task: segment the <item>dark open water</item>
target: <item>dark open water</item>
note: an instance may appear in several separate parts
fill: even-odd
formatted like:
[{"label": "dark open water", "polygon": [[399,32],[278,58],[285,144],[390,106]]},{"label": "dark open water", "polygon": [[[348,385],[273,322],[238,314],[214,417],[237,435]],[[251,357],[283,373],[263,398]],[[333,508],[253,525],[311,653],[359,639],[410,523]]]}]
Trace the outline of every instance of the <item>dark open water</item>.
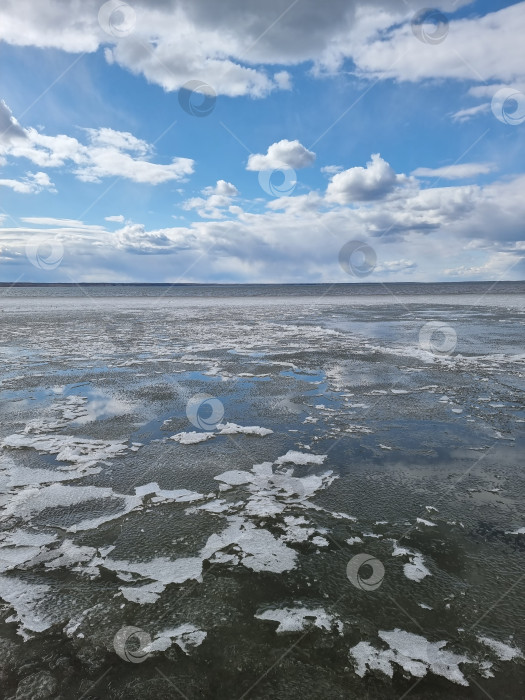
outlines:
[{"label": "dark open water", "polygon": [[489,282],[413,283],[396,283],[380,284],[376,283],[328,284],[175,284],[86,284],[52,284],[48,285],[0,283],[0,296],[31,296],[138,296],[222,297],[299,296],[317,297],[332,296],[378,296],[391,295],[408,296],[412,295],[503,294],[525,294],[525,282]]}]

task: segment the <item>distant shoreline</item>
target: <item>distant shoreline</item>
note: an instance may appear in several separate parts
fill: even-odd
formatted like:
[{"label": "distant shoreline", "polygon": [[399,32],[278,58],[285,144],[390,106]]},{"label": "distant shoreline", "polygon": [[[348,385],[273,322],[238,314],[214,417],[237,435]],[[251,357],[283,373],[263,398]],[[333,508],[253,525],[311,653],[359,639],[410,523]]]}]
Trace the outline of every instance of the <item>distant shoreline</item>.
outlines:
[{"label": "distant shoreline", "polygon": [[458,281],[436,282],[417,282],[413,281],[401,282],[330,282],[284,282],[262,283],[236,282],[219,283],[215,282],[136,282],[0,282],[0,287],[76,287],[80,286],[99,287],[198,287],[206,286],[229,287],[242,287],[250,286],[265,287],[322,286],[340,287],[345,286],[376,286],[415,285],[424,286],[447,285],[485,285],[518,284],[525,283],[525,280],[483,280],[481,281]]}]

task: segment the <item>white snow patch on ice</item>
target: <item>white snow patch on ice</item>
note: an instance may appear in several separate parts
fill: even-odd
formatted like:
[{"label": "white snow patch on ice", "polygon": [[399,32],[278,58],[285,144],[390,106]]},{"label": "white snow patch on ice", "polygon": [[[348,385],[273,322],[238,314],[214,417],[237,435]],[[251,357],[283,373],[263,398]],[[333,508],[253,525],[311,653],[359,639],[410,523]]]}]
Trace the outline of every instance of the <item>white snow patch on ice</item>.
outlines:
[{"label": "white snow patch on ice", "polygon": [[174,629],[162,630],[150,644],[144,647],[145,652],[165,651],[174,643],[178,645],[186,655],[190,653],[190,649],[201,645],[207,636],[207,632],[198,628],[194,625],[186,623]]},{"label": "white snow patch on ice", "polygon": [[7,619],[8,622],[20,622],[18,633],[26,639],[30,636],[26,632],[41,632],[49,628],[56,620],[38,609],[38,604],[46,595],[51,590],[51,586],[45,585],[28,583],[20,579],[5,575],[0,575],[0,597],[15,610],[15,615]]},{"label": "white snow patch on ice", "polygon": [[397,628],[391,631],[379,631],[378,636],[390,647],[385,650],[377,649],[367,642],[360,642],[354,647],[350,649],[350,655],[355,661],[357,675],[362,677],[370,670],[377,670],[393,678],[393,664],[397,664],[413,676],[420,678],[425,676],[429,671],[463,686],[469,686],[458,664],[473,663],[468,657],[445,650],[446,641],[432,642],[421,636],[401,630]]},{"label": "white snow patch on ice", "polygon": [[217,424],[218,434],[223,435],[244,434],[254,436],[265,436],[274,432],[273,430],[257,426],[241,426],[234,423],[228,423],[224,424]]},{"label": "white snow patch on ice", "polygon": [[125,452],[128,448],[125,442],[115,440],[107,441],[97,440],[67,435],[56,435],[50,434],[38,436],[33,436],[29,434],[12,434],[4,439],[1,446],[16,449],[32,448],[42,453],[55,454],[57,461],[69,462],[83,468],[92,467],[102,461],[110,459]]},{"label": "white snow patch on ice", "polygon": [[417,523],[425,525],[425,526],[434,527],[436,526],[436,523],[429,521],[419,517],[416,518]]},{"label": "white snow patch on ice", "polygon": [[333,616],[329,614],[322,608],[317,608],[311,609],[304,607],[298,608],[287,608],[267,610],[263,612],[255,614],[255,619],[273,621],[279,623],[275,633],[280,634],[290,632],[299,632],[304,630],[309,623],[319,628],[329,631],[335,626],[340,630],[342,629],[342,623]]},{"label": "white snow patch on ice", "polygon": [[275,463],[280,464],[290,463],[298,465],[315,464],[323,464],[328,455],[315,455],[292,450],[289,450],[286,454],[278,458]]},{"label": "white snow patch on ice", "polygon": [[478,636],[477,640],[481,643],[489,647],[501,661],[509,661],[515,658],[523,658],[523,652],[518,648],[493,639],[485,636]]},{"label": "white snow patch on ice", "polygon": [[215,437],[215,434],[212,432],[199,432],[194,431],[190,432],[183,432],[173,435],[170,439],[174,440],[180,443],[180,444],[189,445],[195,444],[206,441]]},{"label": "white snow patch on ice", "polygon": [[423,555],[420,553],[398,545],[398,543],[394,541],[393,546],[393,551],[392,556],[407,556],[410,558],[410,562],[404,564],[404,574],[409,579],[418,582],[420,581],[431,573],[425,565],[424,562]]}]

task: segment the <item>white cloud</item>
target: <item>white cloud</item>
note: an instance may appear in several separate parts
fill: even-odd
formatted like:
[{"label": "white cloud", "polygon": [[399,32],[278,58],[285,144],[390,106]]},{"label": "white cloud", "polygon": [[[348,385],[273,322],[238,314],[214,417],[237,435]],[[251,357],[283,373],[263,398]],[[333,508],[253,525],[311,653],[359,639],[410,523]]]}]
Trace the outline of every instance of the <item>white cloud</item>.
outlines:
[{"label": "white cloud", "polygon": [[[317,192],[272,200],[260,214],[238,210],[235,217],[226,217],[227,209],[221,208],[221,218],[197,221],[189,225],[150,230],[141,223],[128,223],[115,231],[93,224],[42,217],[27,217],[22,226],[0,228],[0,245],[5,263],[19,267],[27,263],[23,249],[27,240],[46,240],[55,235],[62,243],[66,254],[58,270],[70,277],[81,280],[129,280],[242,281],[348,281],[338,262],[339,249],[349,240],[362,240],[375,249],[378,265],[366,281],[463,279],[522,278],[525,273],[523,235],[525,175],[480,186],[450,186],[421,189],[415,180],[383,199],[333,207]],[[214,185],[209,190],[222,189],[224,185]]]},{"label": "white cloud", "polygon": [[414,261],[404,259],[398,260],[386,261],[375,266],[374,271],[375,273],[408,272],[412,272],[417,268],[417,264]]},{"label": "white cloud", "polygon": [[14,140],[22,140],[26,138],[26,134],[15,118],[13,116],[11,111],[4,100],[0,100],[0,144],[4,143],[8,143]]},{"label": "white cloud", "polygon": [[152,255],[156,255],[164,253],[173,253],[188,249],[196,244],[192,239],[191,232],[186,229],[176,229],[176,228],[147,231],[144,225],[140,224],[128,224],[117,231],[117,247],[133,254]]},{"label": "white cloud", "polygon": [[89,135],[91,143],[97,147],[112,147],[118,150],[133,152],[142,155],[146,155],[152,151],[152,147],[146,142],[137,138],[129,132],[123,132],[114,130],[110,128],[103,127],[98,129],[86,128],[85,130]]},{"label": "white cloud", "polygon": [[354,202],[375,200],[384,198],[392,192],[399,181],[399,177],[388,163],[378,154],[373,154],[366,168],[360,167],[354,167],[335,174],[327,186],[326,201],[342,204],[348,204]]},{"label": "white cloud", "polygon": [[269,146],[266,154],[250,154],[246,169],[252,171],[263,171],[286,168],[299,169],[311,166],[315,160],[315,154],[304,147],[297,139],[292,141],[284,139]]},{"label": "white cloud", "polygon": [[203,189],[202,193],[209,196],[215,195],[222,196],[232,197],[238,195],[238,190],[233,184],[221,179],[222,180],[218,180],[215,186],[209,186]]},{"label": "white cloud", "polygon": [[109,35],[97,22],[102,0],[86,0],[67,3],[57,0],[36,3],[32,0],[19,0],[0,4],[0,39],[18,46],[55,47],[72,53],[93,52],[104,45],[106,59],[170,91],[178,89],[189,80],[198,79],[210,84],[217,94],[263,97],[275,89],[290,89],[290,76],[284,69],[269,75],[274,66],[292,66],[307,62],[313,63],[313,73],[319,76],[339,70],[346,59],[352,60],[359,75],[368,77],[416,81],[432,78],[466,79],[481,84],[485,81],[523,82],[525,71],[522,59],[522,38],[525,33],[524,2],[519,2],[479,17],[472,13],[464,19],[454,19],[454,12],[470,0],[436,0],[432,6],[451,14],[449,31],[443,43],[432,45],[421,42],[412,34],[410,22],[416,11],[426,5],[423,0],[402,3],[389,0],[330,0],[330,12],[317,0],[302,0],[283,9],[282,0],[268,0],[263,4],[255,0],[245,0],[242,13],[233,0],[135,0],[131,3],[136,20],[122,37]]},{"label": "white cloud", "polygon": [[77,178],[85,182],[98,182],[103,178],[116,176],[128,179],[136,183],[155,185],[167,182],[180,180],[185,176],[193,173],[193,160],[185,158],[174,158],[171,164],[158,164],[143,160],[134,158],[130,155],[114,148],[88,148],[88,155],[89,161],[74,171]]},{"label": "white cloud", "polygon": [[[39,226],[59,227],[62,229],[73,229],[77,230],[82,229],[89,230],[93,230],[93,225],[85,224],[82,221],[74,219],[69,219],[50,217],[21,217],[21,220],[25,223],[31,224]],[[96,226],[96,230],[103,230],[100,226]]]},{"label": "white cloud", "polygon": [[489,103],[483,103],[470,108],[461,109],[455,112],[452,116],[453,121],[462,122],[467,121],[472,118],[479,114],[490,112],[491,107]]},{"label": "white cloud", "polygon": [[57,167],[68,166],[79,180],[86,182],[99,182],[102,178],[118,176],[138,183],[155,185],[170,181],[180,180],[193,173],[194,160],[187,158],[174,158],[170,164],[153,163],[145,158],[151,156],[153,149],[151,145],[127,132],[122,132],[107,128],[85,129],[89,143],[83,144],[78,139],[62,134],[53,137],[42,133],[33,128],[23,130],[24,138],[10,139],[8,143],[0,144],[0,156],[27,159],[41,167]]},{"label": "white cloud", "polygon": [[126,218],[122,215],[113,215],[105,217],[105,220],[109,222],[123,223],[125,219]]},{"label": "white cloud", "polygon": [[343,171],[345,169],[341,166],[335,165],[327,165],[329,166],[324,166],[321,168],[321,172],[325,174],[330,176],[334,175]]},{"label": "white cloud", "polygon": [[460,164],[456,164],[434,168],[419,167],[410,174],[419,177],[446,179],[448,180],[472,178],[482,174],[487,174],[495,170],[496,166],[491,163],[464,163]]},{"label": "white cloud", "polygon": [[517,80],[525,74],[524,64],[521,58],[523,37],[525,30],[525,3],[521,2],[489,13],[482,17],[473,16],[463,19],[452,19],[449,24],[448,33],[442,42],[437,44],[426,44],[415,37],[408,21],[387,32],[386,36],[378,34],[371,40],[361,42],[355,49],[353,56],[359,72],[371,76],[411,81],[439,78],[450,78],[458,80],[470,80],[481,83],[498,80],[505,82]]},{"label": "white cloud", "polygon": [[33,173],[29,172],[21,180],[11,179],[0,179],[0,186],[7,187],[18,193],[25,194],[37,194],[44,190],[56,192],[54,184],[46,173],[42,172]]},{"label": "white cloud", "polygon": [[292,86],[292,77],[288,71],[280,71],[274,74],[274,80],[278,88],[282,90],[290,90]]},{"label": "white cloud", "polygon": [[224,209],[228,208],[231,214],[233,213],[231,205],[233,197],[238,196],[238,190],[233,184],[223,180],[218,180],[215,186],[210,186],[203,188],[202,193],[206,197],[194,197],[187,200],[182,205],[185,210],[197,210],[198,214],[203,218],[223,218],[225,215]]}]

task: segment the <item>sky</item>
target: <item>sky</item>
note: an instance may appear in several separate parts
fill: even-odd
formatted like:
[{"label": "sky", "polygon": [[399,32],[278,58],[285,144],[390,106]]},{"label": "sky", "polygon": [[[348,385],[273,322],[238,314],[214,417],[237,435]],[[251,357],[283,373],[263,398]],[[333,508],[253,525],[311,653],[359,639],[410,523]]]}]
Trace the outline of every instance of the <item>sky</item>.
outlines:
[{"label": "sky", "polygon": [[0,14],[0,281],[17,282],[417,282],[525,279],[525,50],[525,2],[440,0],[432,6],[412,0],[219,0],[109,0],[2,0]]}]

